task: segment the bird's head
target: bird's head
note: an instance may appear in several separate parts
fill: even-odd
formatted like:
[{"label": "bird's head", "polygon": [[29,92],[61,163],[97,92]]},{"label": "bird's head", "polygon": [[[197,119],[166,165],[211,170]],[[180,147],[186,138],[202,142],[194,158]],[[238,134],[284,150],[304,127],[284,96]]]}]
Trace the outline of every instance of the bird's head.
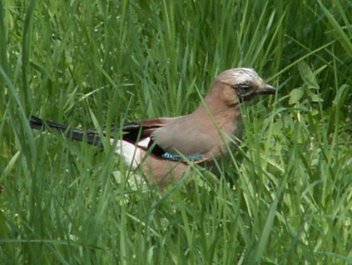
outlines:
[{"label": "bird's head", "polygon": [[258,95],[274,94],[276,89],[272,86],[264,82],[264,81],[257,73],[254,69],[250,68],[233,68],[223,72],[217,77],[214,85],[221,87],[223,98],[225,100],[230,104],[235,104],[239,102],[247,101]]}]

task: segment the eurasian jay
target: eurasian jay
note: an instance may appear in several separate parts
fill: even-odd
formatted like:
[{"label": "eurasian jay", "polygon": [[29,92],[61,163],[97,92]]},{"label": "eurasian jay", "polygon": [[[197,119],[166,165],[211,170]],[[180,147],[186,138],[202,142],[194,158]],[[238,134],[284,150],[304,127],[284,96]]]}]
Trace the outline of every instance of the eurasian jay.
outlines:
[{"label": "eurasian jay", "polygon": [[[153,118],[134,122],[127,124],[122,128],[123,136],[118,140],[110,139],[111,144],[115,144],[115,153],[121,156],[132,169],[140,168],[148,183],[152,185],[156,184],[163,186],[170,182],[179,180],[189,168],[190,162],[207,166],[211,165],[213,160],[218,159],[227,152],[227,145],[235,143],[234,139],[240,139],[242,134],[242,122],[240,110],[240,104],[251,99],[257,95],[275,94],[275,88],[264,82],[254,69],[248,68],[233,68],[223,72],[216,78],[204,100],[194,112],[185,116]],[[69,138],[80,141],[84,140],[90,144],[102,146],[102,140],[99,134],[94,130],[85,131],[81,129],[71,128],[65,125],[43,120],[34,116],[30,116],[30,126],[35,129],[46,130],[50,128],[59,131]]]}]

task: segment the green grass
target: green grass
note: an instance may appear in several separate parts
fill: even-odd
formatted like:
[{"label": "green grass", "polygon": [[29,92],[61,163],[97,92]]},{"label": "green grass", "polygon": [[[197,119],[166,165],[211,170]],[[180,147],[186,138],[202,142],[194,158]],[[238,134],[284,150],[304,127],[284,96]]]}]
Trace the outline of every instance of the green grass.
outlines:
[{"label": "green grass", "polygon": [[[0,87],[3,96],[0,106],[0,180],[2,191],[0,196],[0,264],[352,264],[352,86],[352,5],[350,0],[322,1],[201,1],[4,1],[0,5]],[[147,117],[181,115],[192,111],[206,92],[211,81],[220,71],[236,66],[251,66],[280,90],[275,97],[258,99],[242,108],[245,126],[245,137],[240,147],[234,151],[230,162],[221,164],[220,176],[215,176],[203,169],[196,169],[181,181],[163,191],[133,183],[133,176],[109,147],[103,153],[86,144],[67,142],[61,135],[32,132],[27,121],[30,114],[76,126],[97,128],[119,126],[124,122]],[[229,177],[234,186],[229,185]]]}]

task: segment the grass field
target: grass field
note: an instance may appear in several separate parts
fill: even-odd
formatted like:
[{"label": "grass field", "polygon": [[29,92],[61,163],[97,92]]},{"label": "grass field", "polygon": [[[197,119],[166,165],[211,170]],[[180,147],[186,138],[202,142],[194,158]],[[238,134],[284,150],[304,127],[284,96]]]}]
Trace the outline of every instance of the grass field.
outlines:
[{"label": "grass field", "polygon": [[[30,1],[2,0],[0,4],[0,87],[2,94],[0,109],[0,264],[352,264],[352,4],[351,0],[319,1],[274,0],[184,1],[74,1]],[[59,134],[33,132],[27,123],[30,114],[84,128],[108,128],[129,121],[150,117],[181,115],[191,112],[197,105],[215,76],[222,71],[237,66],[251,66],[279,90],[275,96],[257,99],[242,108],[245,130],[243,142],[233,153],[232,160],[222,165],[220,177],[198,167],[178,183],[162,191],[133,182],[134,176],[109,147],[101,153],[94,147],[67,141]]]}]

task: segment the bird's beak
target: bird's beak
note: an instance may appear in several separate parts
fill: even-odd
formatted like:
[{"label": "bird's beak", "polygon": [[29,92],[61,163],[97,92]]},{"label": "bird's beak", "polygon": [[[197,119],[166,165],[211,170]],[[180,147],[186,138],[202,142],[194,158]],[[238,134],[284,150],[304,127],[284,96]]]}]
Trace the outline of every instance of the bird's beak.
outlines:
[{"label": "bird's beak", "polygon": [[256,94],[258,95],[262,95],[275,94],[276,90],[276,88],[268,84],[264,84],[266,85],[264,86],[263,87],[256,90]]}]

